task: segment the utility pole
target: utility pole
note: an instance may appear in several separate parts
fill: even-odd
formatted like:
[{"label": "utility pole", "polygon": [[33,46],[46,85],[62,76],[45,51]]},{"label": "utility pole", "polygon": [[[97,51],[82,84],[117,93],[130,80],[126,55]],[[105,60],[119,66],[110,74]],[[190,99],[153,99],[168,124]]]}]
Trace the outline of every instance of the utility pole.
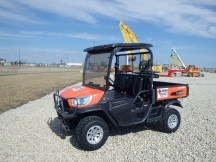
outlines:
[{"label": "utility pole", "polygon": [[65,51],[65,47],[67,46],[64,46],[64,60],[66,64],[66,60]]},{"label": "utility pole", "polygon": [[19,63],[17,64],[20,64],[20,48],[19,51]]}]

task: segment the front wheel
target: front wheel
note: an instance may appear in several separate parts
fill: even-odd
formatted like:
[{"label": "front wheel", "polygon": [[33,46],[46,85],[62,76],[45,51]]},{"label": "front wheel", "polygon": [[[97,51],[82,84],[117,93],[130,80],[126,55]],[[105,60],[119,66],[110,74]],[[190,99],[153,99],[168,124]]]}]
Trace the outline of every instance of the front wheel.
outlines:
[{"label": "front wheel", "polygon": [[180,113],[175,109],[171,108],[169,108],[166,110],[166,114],[164,119],[160,121],[157,122],[157,125],[159,129],[160,130],[166,133],[170,133],[174,132],[178,129],[180,125],[181,119]]},{"label": "front wheel", "polygon": [[76,131],[76,137],[77,141],[81,147],[85,150],[90,151],[96,150],[102,147],[106,141],[108,137],[109,133],[108,127],[106,123],[102,118],[95,116],[89,116],[81,120],[77,126]]}]

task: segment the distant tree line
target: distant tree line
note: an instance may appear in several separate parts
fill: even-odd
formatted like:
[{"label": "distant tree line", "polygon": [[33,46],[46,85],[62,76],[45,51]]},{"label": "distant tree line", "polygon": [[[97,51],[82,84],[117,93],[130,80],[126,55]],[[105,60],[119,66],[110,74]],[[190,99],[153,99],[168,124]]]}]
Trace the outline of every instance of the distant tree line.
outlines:
[{"label": "distant tree line", "polygon": [[19,65],[26,64],[28,62],[26,61],[15,61],[10,63],[13,65]]}]

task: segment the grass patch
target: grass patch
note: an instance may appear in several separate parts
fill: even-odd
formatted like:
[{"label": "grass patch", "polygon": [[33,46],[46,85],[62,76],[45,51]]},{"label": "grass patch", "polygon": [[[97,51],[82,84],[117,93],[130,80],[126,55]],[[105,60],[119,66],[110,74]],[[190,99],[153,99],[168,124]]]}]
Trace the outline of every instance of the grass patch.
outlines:
[{"label": "grass patch", "polygon": [[53,73],[49,73],[27,74],[12,75],[4,76],[0,76],[0,113],[2,113],[13,108],[15,108],[29,102],[30,101],[43,97],[43,96],[51,93],[56,89],[60,90],[66,87],[81,81],[82,79],[82,74],[79,72],[57,72]]}]

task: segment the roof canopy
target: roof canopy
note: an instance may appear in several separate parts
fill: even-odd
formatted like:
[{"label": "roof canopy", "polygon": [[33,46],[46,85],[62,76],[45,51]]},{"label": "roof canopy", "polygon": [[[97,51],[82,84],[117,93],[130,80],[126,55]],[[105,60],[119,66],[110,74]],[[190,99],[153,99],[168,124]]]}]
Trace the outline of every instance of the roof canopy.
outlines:
[{"label": "roof canopy", "polygon": [[142,43],[113,43],[115,44],[111,44],[96,46],[84,49],[84,52],[95,53],[105,53],[110,52],[114,49],[118,47],[123,48],[119,51],[137,50],[145,48],[143,49],[146,49],[152,47],[154,47],[150,44]]}]

